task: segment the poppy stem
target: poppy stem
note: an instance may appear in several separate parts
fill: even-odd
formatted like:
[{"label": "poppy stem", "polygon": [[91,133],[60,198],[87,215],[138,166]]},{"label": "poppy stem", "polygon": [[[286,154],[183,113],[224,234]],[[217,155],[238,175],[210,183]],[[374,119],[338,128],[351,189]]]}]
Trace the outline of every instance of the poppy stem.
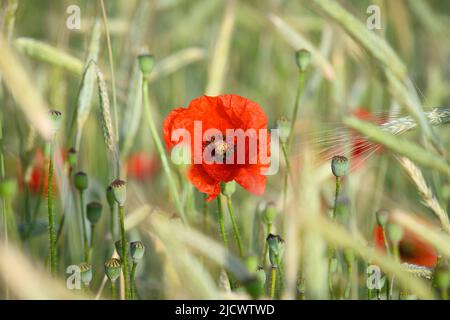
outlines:
[{"label": "poppy stem", "polygon": [[137,262],[133,261],[132,266],[130,277],[131,294],[131,298],[133,301],[136,297],[135,277],[136,268],[137,266]]},{"label": "poppy stem", "polygon": [[[393,254],[395,261],[399,262],[400,260],[399,247],[398,243],[393,243],[392,250],[393,248]],[[393,295],[394,283],[395,276],[392,276],[391,279],[387,299],[392,299]]]},{"label": "poppy stem", "polygon": [[[262,263],[263,268],[266,264],[268,249],[268,241],[265,241],[264,254],[263,252]],[[267,230],[267,236],[265,238],[270,234],[271,230],[271,224],[269,223],[268,222],[266,226]]]},{"label": "poppy stem", "polygon": [[291,145],[293,137],[293,132],[294,130],[297,117],[301,98],[303,90],[303,86],[305,77],[305,72],[301,71],[299,71],[298,83],[297,88],[295,100],[294,108],[291,120],[291,125],[288,140],[288,148]]},{"label": "poppy stem", "polygon": [[271,284],[270,295],[270,299],[273,300],[275,299],[275,290],[276,286],[277,270],[276,266],[272,266],[271,271]]},{"label": "poppy stem", "polygon": [[83,246],[84,254],[84,261],[89,264],[89,247],[87,237],[87,233],[85,217],[85,211],[84,200],[83,191],[79,189],[79,196],[80,210],[82,225]]},{"label": "poppy stem", "polygon": [[89,262],[92,261],[93,248],[94,244],[95,226],[96,225],[91,223],[91,240],[89,245],[89,249],[88,258],[89,258],[87,263],[91,263]]},{"label": "poppy stem", "polygon": [[115,282],[113,281],[111,281],[111,298],[112,300],[116,300],[116,295]]},{"label": "poppy stem", "polygon": [[124,206],[118,205],[121,238],[121,250],[122,270],[124,279],[124,283],[125,299],[128,300],[130,292],[129,291],[129,284],[128,269],[127,248],[126,249],[127,244],[125,231],[124,220]]},{"label": "poppy stem", "polygon": [[334,220],[336,216],[338,200],[340,192],[341,186],[339,177],[336,177],[335,188],[335,195],[333,211],[332,218]]},{"label": "poppy stem", "polygon": [[243,250],[241,240],[241,238],[237,224],[235,220],[234,214],[232,206],[232,200],[230,195],[228,195],[227,198],[227,204],[230,217],[232,223],[233,229],[238,247],[239,248],[239,252],[241,259],[243,256]]},{"label": "poppy stem", "polygon": [[49,235],[50,257],[50,267],[52,276],[56,276],[56,262],[55,239],[55,224],[53,202],[52,193],[53,193],[52,189],[53,173],[53,141],[51,140],[49,144],[49,162],[48,185],[47,195],[48,205],[48,217],[49,229],[48,227]]},{"label": "poppy stem", "polygon": [[228,243],[225,231],[223,219],[223,213],[222,206],[221,195],[219,194],[217,198],[218,213],[219,225],[222,238],[223,242],[225,247],[228,248]]},{"label": "poppy stem", "polygon": [[142,84],[143,105],[146,119],[155,145],[160,157],[163,169],[167,179],[169,188],[172,196],[174,200],[178,211],[183,221],[187,222],[184,209],[180,198],[180,194],[174,180],[171,169],[170,170],[169,162],[167,157],[157,130],[154,121],[150,108],[150,104],[148,94],[148,81],[146,77],[144,77]]},{"label": "poppy stem", "polygon": [[207,194],[204,194],[203,205],[203,222],[202,220],[203,227],[203,231],[206,232],[207,226],[207,221],[208,205],[207,200],[206,200],[208,196]]}]

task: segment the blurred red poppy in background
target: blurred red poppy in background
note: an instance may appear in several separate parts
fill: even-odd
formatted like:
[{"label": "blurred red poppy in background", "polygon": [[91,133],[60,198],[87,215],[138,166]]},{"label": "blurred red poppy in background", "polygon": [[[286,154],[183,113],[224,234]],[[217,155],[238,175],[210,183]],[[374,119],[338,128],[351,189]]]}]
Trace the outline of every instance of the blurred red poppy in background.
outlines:
[{"label": "blurred red poppy in background", "polygon": [[145,180],[151,178],[159,168],[159,162],[157,158],[149,154],[142,152],[137,152],[130,155],[127,161],[127,167],[128,177],[138,180]]},{"label": "blurred red poppy in background", "polygon": [[[434,267],[437,262],[437,253],[435,249],[430,245],[419,238],[414,234],[408,230],[404,230],[404,235],[399,245],[399,249],[401,261],[404,262],[416,265],[428,267]],[[383,230],[381,226],[377,226],[374,230],[374,242],[376,247],[381,250],[385,251],[384,239],[383,234]]]},{"label": "blurred red poppy in background", "polygon": [[[220,182],[226,182],[235,181],[247,190],[255,194],[260,195],[264,193],[266,181],[266,177],[261,173],[270,166],[261,162],[262,157],[270,156],[270,137],[267,132],[267,139],[260,139],[260,129],[267,129],[267,117],[263,109],[256,103],[238,95],[229,94],[214,97],[202,96],[192,101],[187,108],[178,108],[171,111],[165,119],[163,127],[164,138],[166,146],[169,151],[180,141],[171,141],[173,131],[177,129],[185,129],[191,136],[190,152],[192,164],[189,169],[188,176],[191,183],[201,192],[208,194],[208,201],[214,199],[220,192]],[[250,155],[248,139],[245,144],[245,163],[241,164],[233,163],[206,163],[203,159],[205,149],[212,150],[212,157],[218,157],[224,160],[230,157],[236,157],[236,143],[227,143],[225,137],[227,129],[240,130],[254,129],[257,133],[255,137],[257,148],[257,155]],[[201,137],[196,137],[202,140],[202,149],[197,151],[194,147],[194,142],[196,138],[194,134],[194,121],[200,121],[202,125]],[[203,138],[203,134],[209,129],[218,129],[223,136],[222,140],[215,140],[214,136]],[[256,157],[256,163],[249,163],[249,157]],[[201,156],[201,164],[196,164],[193,160]]]}]

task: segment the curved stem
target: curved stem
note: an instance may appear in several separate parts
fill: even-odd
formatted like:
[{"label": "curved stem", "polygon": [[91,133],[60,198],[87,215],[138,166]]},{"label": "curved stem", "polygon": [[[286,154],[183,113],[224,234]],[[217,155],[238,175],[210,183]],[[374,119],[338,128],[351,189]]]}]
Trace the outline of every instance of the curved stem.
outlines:
[{"label": "curved stem", "polygon": [[85,217],[85,211],[84,200],[83,191],[79,191],[79,198],[81,213],[82,229],[83,243],[84,261],[89,264],[89,248],[88,244],[87,233]]},{"label": "curved stem", "polygon": [[277,273],[277,268],[274,266],[272,266],[271,279],[270,300],[274,300],[275,296],[276,281]]},{"label": "curved stem", "polygon": [[218,214],[219,224],[221,234],[223,242],[225,247],[228,248],[228,243],[225,231],[223,219],[223,215],[222,206],[221,197],[220,193],[217,197]]},{"label": "curved stem", "polygon": [[227,204],[230,217],[232,223],[233,229],[237,243],[239,249],[239,253],[241,258],[243,257],[243,250],[242,246],[241,239],[238,227],[236,222],[235,219],[232,206],[232,201],[231,196],[227,196]]},{"label": "curved stem", "polygon": [[49,238],[50,254],[50,267],[52,276],[56,276],[56,263],[55,240],[54,212],[52,195],[53,191],[52,192],[53,169],[53,145],[51,141],[50,143],[49,169],[48,178],[48,191],[47,189],[48,207]]},{"label": "curved stem", "polygon": [[125,294],[125,299],[129,300],[129,286],[128,279],[129,281],[128,274],[128,263],[126,245],[127,245],[126,238],[124,223],[124,207],[119,205],[119,219],[120,223],[121,241],[121,249],[122,269],[124,278]]},{"label": "curved stem", "polygon": [[293,133],[298,113],[300,101],[302,94],[303,90],[303,86],[305,77],[305,73],[303,72],[299,72],[299,75],[297,88],[294,108],[291,121],[291,126],[289,135],[288,140],[288,146],[290,146],[292,142]]}]

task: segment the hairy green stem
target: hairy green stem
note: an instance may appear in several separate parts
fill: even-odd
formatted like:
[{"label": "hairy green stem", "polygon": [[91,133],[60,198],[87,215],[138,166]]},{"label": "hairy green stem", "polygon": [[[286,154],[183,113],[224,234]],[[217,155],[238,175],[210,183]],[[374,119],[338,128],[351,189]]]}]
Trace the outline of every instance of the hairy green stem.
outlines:
[{"label": "hairy green stem", "polygon": [[267,236],[265,237],[265,241],[264,252],[262,257],[262,261],[261,265],[264,269],[265,263],[266,265],[266,260],[268,252],[268,241],[266,240],[268,235],[270,234],[271,230],[271,224],[269,223],[268,222],[266,226],[267,230]]},{"label": "hairy green stem", "polygon": [[91,260],[92,262],[93,248],[94,246],[95,224],[91,224],[91,240],[89,246],[89,258],[88,262],[89,264]]},{"label": "hairy green stem", "polygon": [[275,290],[276,286],[277,268],[274,266],[272,266],[271,273],[271,280],[270,295],[270,299],[273,300],[275,299]]},{"label": "hairy green stem", "polygon": [[56,262],[55,239],[55,227],[53,201],[53,197],[52,193],[53,193],[52,187],[53,173],[53,141],[51,141],[50,144],[49,167],[48,180],[48,189],[47,193],[48,207],[48,221],[49,227],[48,225],[49,236],[50,258],[50,267],[52,276],[56,276]]},{"label": "hairy green stem", "polygon": [[225,248],[228,248],[228,243],[224,225],[223,217],[222,204],[221,197],[220,193],[217,197],[218,214],[219,226],[222,238]]},{"label": "hairy green stem", "polygon": [[135,275],[137,264],[137,262],[133,261],[132,266],[130,277],[131,284],[131,298],[132,300],[136,299],[136,294],[135,279]]},{"label": "hairy green stem", "polygon": [[122,268],[124,279],[125,292],[125,296],[126,300],[128,300],[130,295],[129,286],[128,267],[127,250],[126,246],[127,246],[125,230],[124,221],[124,207],[119,205],[118,207],[119,211],[120,230],[121,236],[121,250]]},{"label": "hairy green stem", "polygon": [[112,300],[116,300],[116,296],[115,281],[111,281],[111,298]]},{"label": "hairy green stem", "polygon": [[80,212],[82,224],[82,228],[83,246],[84,260],[86,263],[90,263],[89,260],[89,246],[88,242],[87,235],[86,216],[85,211],[84,198],[83,191],[79,190],[79,194]]},{"label": "hairy green stem", "polygon": [[297,89],[296,93],[294,109],[292,114],[290,130],[288,140],[288,146],[289,148],[292,142],[294,129],[295,129],[295,125],[297,118],[300,102],[303,90],[303,86],[305,77],[305,73],[301,71],[300,70],[299,75]]},{"label": "hairy green stem", "polygon": [[234,233],[239,250],[240,257],[242,258],[243,256],[243,249],[241,241],[241,237],[239,231],[239,229],[235,220],[235,218],[232,206],[232,201],[231,196],[227,196],[227,204],[229,213],[233,228]]}]

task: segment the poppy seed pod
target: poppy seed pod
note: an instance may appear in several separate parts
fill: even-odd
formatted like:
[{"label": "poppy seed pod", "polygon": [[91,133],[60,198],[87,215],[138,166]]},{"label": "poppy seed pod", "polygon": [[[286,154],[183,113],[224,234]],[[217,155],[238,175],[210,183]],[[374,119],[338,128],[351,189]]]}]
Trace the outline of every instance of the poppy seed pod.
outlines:
[{"label": "poppy seed pod", "polygon": [[381,209],[376,212],[376,216],[377,224],[383,228],[385,228],[389,218],[389,213],[387,210]]},{"label": "poppy seed pod", "polygon": [[277,128],[279,131],[279,136],[280,140],[282,143],[286,143],[290,135],[291,127],[291,123],[287,118],[283,117],[279,119],[276,121]]},{"label": "poppy seed pod", "polygon": [[264,209],[262,219],[265,224],[271,224],[275,221],[277,214],[277,210],[274,203],[273,202],[269,202]]},{"label": "poppy seed pod", "polygon": [[154,64],[154,56],[150,54],[142,54],[138,56],[139,67],[144,76],[145,77],[149,76],[153,68]]},{"label": "poppy seed pod", "polygon": [[86,209],[87,218],[91,224],[96,224],[99,220],[101,215],[102,209],[102,205],[98,202],[91,202],[87,204]]},{"label": "poppy seed pod", "polygon": [[72,147],[68,151],[67,161],[68,161],[70,167],[73,168],[76,166],[77,162],[77,153],[76,149]]},{"label": "poppy seed pod", "polygon": [[55,134],[59,129],[61,125],[62,114],[60,111],[56,110],[51,110],[50,109],[49,114],[52,124],[52,133]]},{"label": "poppy seed pod", "polygon": [[236,189],[236,185],[235,181],[231,181],[229,182],[222,182],[221,185],[221,191],[223,195],[228,196],[232,196],[234,193]]},{"label": "poppy seed pod", "polygon": [[[122,259],[122,244],[121,240],[117,240],[116,242],[115,240],[115,247],[116,251],[121,259]],[[126,253],[128,256],[129,250],[128,252],[129,248],[128,250],[129,244],[127,240],[126,247]]]},{"label": "poppy seed pod", "polygon": [[125,181],[119,179],[115,179],[111,184],[111,187],[113,192],[114,198],[116,201],[120,206],[124,206],[124,205],[126,201],[126,185]]},{"label": "poppy seed pod", "polygon": [[388,239],[395,245],[398,245],[402,238],[403,238],[404,232],[403,227],[395,223],[388,223],[386,229]]},{"label": "poppy seed pod", "polygon": [[284,240],[278,235],[269,234],[266,241],[268,242],[269,252],[269,259],[272,266],[277,266],[281,261],[283,256],[284,250]]},{"label": "poppy seed pod", "polygon": [[111,282],[115,282],[118,278],[120,276],[121,270],[121,263],[119,259],[113,258],[108,260],[107,260],[104,265],[105,269],[105,273]]},{"label": "poppy seed pod", "polygon": [[130,253],[132,258],[134,262],[136,262],[142,258],[145,252],[145,247],[141,241],[135,241],[130,243]]},{"label": "poppy seed pod", "polygon": [[80,268],[80,273],[81,281],[82,281],[84,285],[88,285],[91,281],[93,276],[92,271],[92,267],[90,264],[86,263],[82,263],[77,266]]},{"label": "poppy seed pod", "polygon": [[308,50],[304,49],[299,49],[301,50],[296,51],[295,56],[296,62],[298,67],[301,72],[305,72],[309,65],[311,60],[311,54]]},{"label": "poppy seed pod", "polygon": [[81,172],[77,172],[74,177],[74,184],[77,190],[82,191],[86,190],[88,187],[88,177],[86,173],[79,171]]},{"label": "poppy seed pod", "polygon": [[334,176],[337,177],[341,177],[345,175],[347,173],[349,164],[348,165],[348,160],[346,157],[342,156],[334,156],[332,159],[331,164],[331,168]]},{"label": "poppy seed pod", "polygon": [[111,186],[108,186],[106,190],[106,198],[109,206],[112,207],[114,206],[115,202],[114,194]]}]

